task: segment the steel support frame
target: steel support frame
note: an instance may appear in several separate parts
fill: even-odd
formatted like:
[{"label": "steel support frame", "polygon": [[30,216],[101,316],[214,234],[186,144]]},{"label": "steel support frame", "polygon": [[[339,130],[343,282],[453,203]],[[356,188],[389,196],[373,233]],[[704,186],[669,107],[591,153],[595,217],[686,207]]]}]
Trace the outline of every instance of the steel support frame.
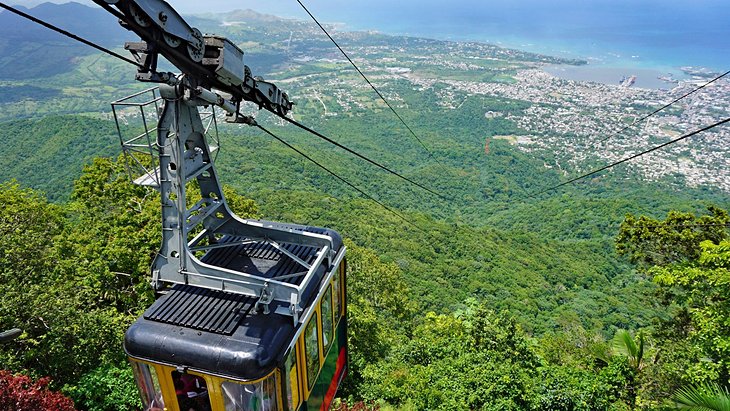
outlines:
[{"label": "steel support frame", "polygon": [[[330,274],[338,250],[333,249],[334,242],[330,236],[289,228],[279,224],[238,218],[228,207],[218,179],[206,134],[198,109],[198,105],[208,105],[204,101],[186,99],[182,87],[161,85],[159,92],[164,104],[156,129],[157,166],[153,174],[161,195],[163,234],[161,247],[152,264],[152,285],[159,290],[167,283],[188,284],[210,289],[229,291],[258,298],[257,306],[262,306],[267,313],[270,302],[278,302],[276,312],[291,315],[296,323],[302,310],[302,293],[312,282]],[[274,279],[204,263],[194,255],[195,251],[225,246],[215,241],[223,235],[239,237],[246,241],[267,242],[302,266],[302,281],[292,284]],[[315,247],[318,251],[315,262],[308,264],[285,251],[281,244],[297,244]],[[198,182],[202,199],[191,207],[187,207],[187,183],[193,180]],[[198,246],[206,237],[210,244]],[[231,246],[241,244],[235,241]]]}]

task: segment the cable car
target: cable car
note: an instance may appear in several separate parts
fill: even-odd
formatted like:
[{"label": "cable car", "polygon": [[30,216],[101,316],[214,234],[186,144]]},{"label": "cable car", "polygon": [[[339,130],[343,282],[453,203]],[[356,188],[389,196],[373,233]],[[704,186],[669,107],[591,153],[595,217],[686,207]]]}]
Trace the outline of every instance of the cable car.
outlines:
[{"label": "cable car", "polygon": [[[253,117],[240,115],[241,102],[248,102],[284,117],[293,106],[287,95],[274,84],[253,75],[243,61],[243,51],[224,37],[203,33],[191,26],[164,0],[93,0],[116,17],[125,28],[138,34],[143,41],[124,44],[137,60],[137,80],[160,85],[113,102],[112,109],[131,178],[133,169],[142,173],[133,182],[159,190],[162,214],[162,244],[152,263],[152,284],[159,297],[125,333],[124,349],[130,359],[145,410],[196,411],[273,411],[328,410],[347,369],[347,348],[345,270],[345,249],[340,235],[330,229],[239,218],[228,206],[214,164],[219,148],[215,107],[225,110],[227,123],[255,125]],[[157,62],[161,55],[182,71],[178,74],[158,72]]]},{"label": "cable car", "polygon": [[[226,410],[247,411],[319,410],[329,408],[347,368],[345,262],[345,249],[338,234],[328,229],[287,225],[292,228],[331,236],[338,251],[331,265],[316,272],[311,286],[303,294],[305,308],[299,321],[293,322],[292,317],[256,307],[256,298],[219,290],[211,290],[184,284],[176,284],[150,307],[127,331],[124,346],[133,367],[145,410],[200,411]],[[203,262],[221,264],[225,267],[255,266],[264,278],[280,278],[295,275],[298,264],[286,254],[266,242],[241,242],[239,238],[222,238],[221,244],[233,243],[237,245],[211,249],[201,258]],[[311,264],[320,250],[313,247],[289,245],[284,247],[289,253]]]},{"label": "cable car", "polygon": [[[214,111],[201,113],[197,108],[207,102],[185,97],[185,87],[161,85],[111,103],[117,125],[122,121],[140,120],[142,133],[126,138],[119,127],[122,148],[130,164],[143,174],[134,183],[155,188],[160,192],[162,208],[162,245],[152,264],[152,283],[159,297],[125,333],[124,348],[131,362],[145,410],[196,411],[288,411],[329,409],[348,368],[345,271],[345,247],[339,234],[331,229],[240,218],[230,210],[217,177],[214,161],[218,148]],[[201,200],[192,200],[191,191],[197,191]]]}]

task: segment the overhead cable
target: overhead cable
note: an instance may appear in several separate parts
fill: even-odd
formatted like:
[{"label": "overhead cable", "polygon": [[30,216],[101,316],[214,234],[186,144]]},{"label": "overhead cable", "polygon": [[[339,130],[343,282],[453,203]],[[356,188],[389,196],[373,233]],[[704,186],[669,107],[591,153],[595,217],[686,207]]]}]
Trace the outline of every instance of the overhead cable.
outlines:
[{"label": "overhead cable", "polygon": [[0,2],[0,7],[27,19],[75,40],[87,45],[112,56],[143,69],[146,67],[137,62],[121,55],[104,47],[76,35],[49,23],[23,12],[13,7]]},{"label": "overhead cable", "polygon": [[667,142],[618,161],[572,179],[541,191],[535,194],[536,195],[542,194],[572,183],[603,171],[623,163],[657,150],[680,141],[716,127],[726,123],[730,122],[730,118],[725,119],[702,128]]},{"label": "overhead cable", "polygon": [[702,89],[729,74],[730,74],[730,71],[726,71],[726,72],[716,77],[704,84],[692,90],[661,107],[646,115],[634,121],[630,124],[626,126],[618,131],[600,140],[599,144],[604,142],[616,136],[621,134],[628,129],[660,112],[676,103],[694,93]]},{"label": "overhead cable", "polygon": [[[381,164],[376,162],[349,148],[289,118],[273,111],[276,115],[317,136],[382,169],[445,200],[449,200],[448,198],[396,172]],[[138,63],[94,43],[44,21],[36,18],[5,4],[0,2],[0,6],[10,11],[41,25],[95,48],[112,56],[139,67],[145,68]]]},{"label": "overhead cable", "polygon": [[390,103],[388,102],[382,94],[365,75],[348,55],[328,32],[324,27],[307,8],[302,2],[301,0],[297,0],[297,1],[305,11],[327,36],[334,44],[365,81],[374,91],[405,127],[410,133],[420,144],[433,160],[440,162],[427,147],[411,128],[403,119]]},{"label": "overhead cable", "polygon": [[295,120],[274,111],[270,111],[284,120],[336,146],[354,155],[359,158],[368,162],[424,190],[446,201],[451,201],[450,199],[439,193],[409,178],[404,176],[393,170],[349,148],[314,130],[300,123]]},{"label": "overhead cable", "polygon": [[337,179],[350,187],[366,198],[374,202],[386,210],[420,231],[428,234],[426,231],[416,225],[411,221],[393,209],[384,204],[358,187],[348,181],[295,147],[257,123],[252,124],[267,134],[319,167]]}]

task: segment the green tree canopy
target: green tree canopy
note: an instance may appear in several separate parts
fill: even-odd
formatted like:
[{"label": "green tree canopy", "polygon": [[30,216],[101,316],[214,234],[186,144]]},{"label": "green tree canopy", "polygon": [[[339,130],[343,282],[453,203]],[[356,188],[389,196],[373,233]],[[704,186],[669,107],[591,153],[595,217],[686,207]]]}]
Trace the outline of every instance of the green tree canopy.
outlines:
[{"label": "green tree canopy", "polygon": [[666,315],[658,320],[654,333],[657,355],[654,362],[647,371],[653,380],[653,395],[667,397],[682,385],[715,383],[725,387],[730,383],[730,324],[727,320],[730,316],[730,301],[727,297],[730,293],[730,241],[728,237],[728,212],[716,207],[708,207],[709,214],[698,217],[685,213],[670,212],[665,220],[659,221],[643,217],[627,216],[617,240],[617,248],[620,253],[628,255],[633,261],[640,263],[643,270],[659,287],[657,291],[658,302],[666,308]]}]

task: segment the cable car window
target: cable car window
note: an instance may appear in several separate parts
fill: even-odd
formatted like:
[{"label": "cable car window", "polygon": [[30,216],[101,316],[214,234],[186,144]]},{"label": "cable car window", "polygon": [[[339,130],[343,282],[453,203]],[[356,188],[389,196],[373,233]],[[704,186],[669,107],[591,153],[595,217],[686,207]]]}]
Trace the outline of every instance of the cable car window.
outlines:
[{"label": "cable car window", "polygon": [[205,379],[201,376],[188,373],[183,373],[176,371],[171,371],[172,379],[180,411],[212,411]]},{"label": "cable car window", "polygon": [[[335,314],[335,322],[339,321],[340,316],[342,316],[342,291],[340,288],[340,277],[342,274],[342,270],[338,269],[336,274],[332,282],[332,301],[334,302]],[[340,263],[341,268],[344,263]]]},{"label": "cable car window", "polygon": [[165,406],[161,391],[158,377],[154,368],[146,364],[131,360],[131,362],[137,385],[139,389],[143,405],[143,410],[148,411],[160,411],[166,408]]},{"label": "cable car window", "polygon": [[307,379],[308,389],[311,390],[313,386],[319,370],[319,354],[317,320],[317,313],[315,312],[305,330],[305,352],[307,373]]},{"label": "cable car window", "polygon": [[337,273],[333,278],[332,288],[333,306],[335,322],[337,321],[340,315],[340,298],[339,275],[339,269]]},{"label": "cable car window", "polygon": [[246,384],[229,381],[223,382],[221,386],[224,402],[224,411],[278,411],[277,388],[277,383],[275,374],[271,376],[259,382]]},{"label": "cable car window", "polygon": [[283,378],[285,381],[287,397],[288,410],[295,410],[299,400],[297,367],[296,350],[294,347],[285,360],[285,370]]},{"label": "cable car window", "polygon": [[332,287],[330,286],[326,291],[322,299],[321,304],[323,347],[323,351],[325,358],[333,339],[333,329],[332,306]]}]

